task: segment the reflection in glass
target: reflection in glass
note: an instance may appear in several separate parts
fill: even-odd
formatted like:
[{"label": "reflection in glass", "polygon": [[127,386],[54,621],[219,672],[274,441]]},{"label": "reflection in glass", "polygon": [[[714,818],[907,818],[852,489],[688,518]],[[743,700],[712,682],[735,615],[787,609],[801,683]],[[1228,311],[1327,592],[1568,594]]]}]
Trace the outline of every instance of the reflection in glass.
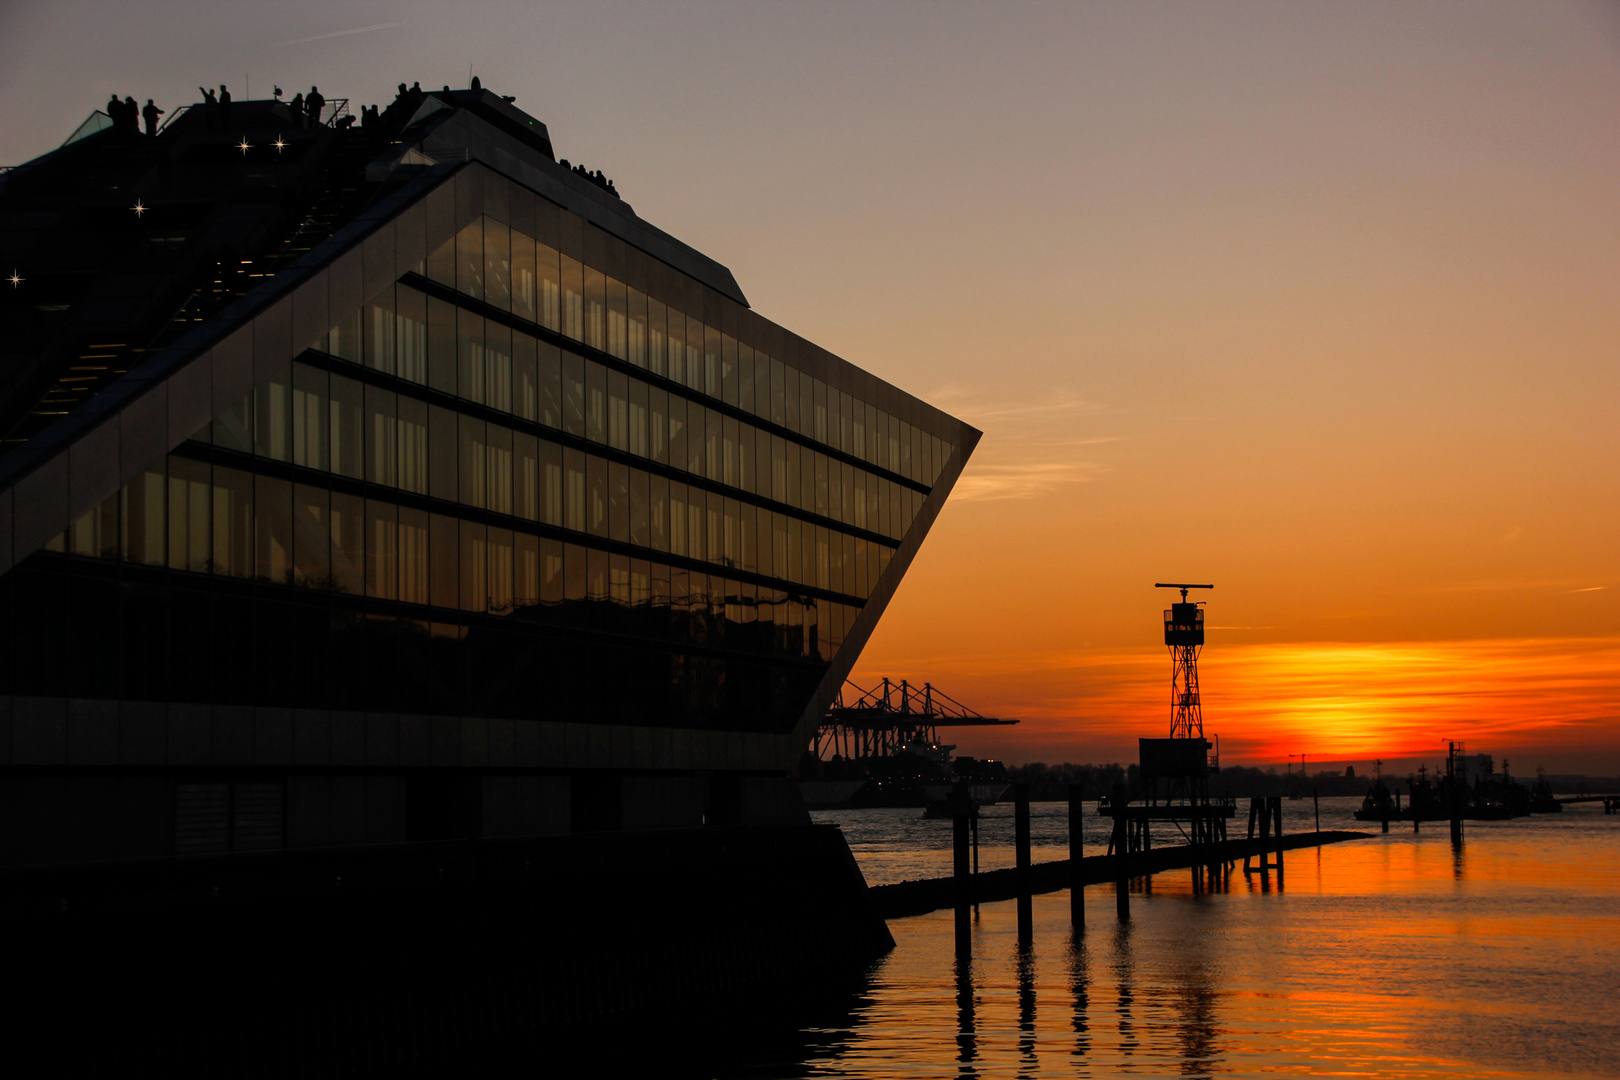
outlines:
[{"label": "reflection in glass", "polygon": [[332,587],[337,591],[355,595],[364,595],[365,565],[365,538],[364,501],[360,496],[334,491],[331,496],[331,539]]}]

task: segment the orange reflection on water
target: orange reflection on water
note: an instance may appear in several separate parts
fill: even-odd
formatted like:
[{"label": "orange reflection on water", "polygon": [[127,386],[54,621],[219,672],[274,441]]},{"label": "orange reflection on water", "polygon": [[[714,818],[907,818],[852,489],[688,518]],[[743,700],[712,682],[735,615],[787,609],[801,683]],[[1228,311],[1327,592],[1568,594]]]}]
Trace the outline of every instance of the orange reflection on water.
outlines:
[{"label": "orange reflection on water", "polygon": [[[951,912],[891,921],[898,946],[873,975],[853,1024],[813,1074],[841,1076],[1339,1076],[1425,1078],[1620,1075],[1620,1021],[1607,994],[1620,979],[1620,872],[1612,856],[1620,821],[1588,806],[1561,815],[1468,826],[1457,850],[1444,828],[1378,835],[1325,848],[1289,851],[1282,874],[1231,874],[1195,889],[1191,871],[1172,871],[1132,882],[1130,922],[1116,920],[1112,886],[1087,888],[1088,927],[1078,938],[1070,932],[1066,892],[1035,897],[1036,934],[1027,949],[1018,943],[1013,903],[983,904],[974,927],[974,957],[964,968],[953,961]],[[1334,818],[1347,814],[1350,800],[1333,800]]]}]

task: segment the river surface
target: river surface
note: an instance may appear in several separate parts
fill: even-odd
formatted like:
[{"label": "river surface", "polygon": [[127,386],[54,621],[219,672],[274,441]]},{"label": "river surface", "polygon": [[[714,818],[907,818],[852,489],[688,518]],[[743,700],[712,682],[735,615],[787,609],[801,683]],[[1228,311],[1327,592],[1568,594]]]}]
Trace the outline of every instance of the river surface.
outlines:
[{"label": "river surface", "polygon": [[[974,927],[972,961],[955,962],[951,911],[889,921],[897,947],[874,965],[844,1001],[783,1039],[744,1048],[714,1075],[786,1077],[1418,1077],[1620,1076],[1620,819],[1591,804],[1509,822],[1468,824],[1462,848],[1454,850],[1445,824],[1393,825],[1388,836],[1350,817],[1359,799],[1323,799],[1321,828],[1371,830],[1369,838],[1287,853],[1284,875],[1245,876],[1240,865],[1216,891],[1194,892],[1191,871],[1170,871],[1134,882],[1129,924],[1117,920],[1112,885],[1086,889],[1087,929],[1071,931],[1067,891],[1035,896],[1033,943],[1020,949],[1013,902],[983,904]],[[818,812],[816,819],[841,824],[870,884],[948,874],[950,821],[925,821],[917,810]],[[1034,804],[1031,832],[1036,862],[1067,857],[1067,809],[1062,804]],[[985,809],[979,848],[982,869],[1011,865],[1012,806]],[[1286,832],[1313,829],[1316,809],[1306,800],[1284,803]],[[1103,852],[1106,823],[1087,819],[1087,855]]]}]

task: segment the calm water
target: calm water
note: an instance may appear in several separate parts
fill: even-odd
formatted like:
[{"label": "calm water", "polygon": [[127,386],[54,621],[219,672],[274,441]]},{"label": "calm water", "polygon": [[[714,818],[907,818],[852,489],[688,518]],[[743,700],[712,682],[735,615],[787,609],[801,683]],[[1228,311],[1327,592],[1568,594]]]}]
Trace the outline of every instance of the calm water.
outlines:
[{"label": "calm water", "polygon": [[[1012,902],[983,905],[974,933],[974,961],[960,969],[953,959],[951,912],[890,921],[897,948],[875,966],[842,1007],[804,1027],[789,1044],[755,1052],[725,1075],[890,1077],[995,1076],[1620,1076],[1620,818],[1583,805],[1560,815],[1469,825],[1464,847],[1454,852],[1443,824],[1315,849],[1290,852],[1282,881],[1233,874],[1223,891],[1194,895],[1189,871],[1168,872],[1138,883],[1128,926],[1115,920],[1110,885],[1087,889],[1088,932],[1078,939],[1069,930],[1067,892],[1036,896],[1033,948],[1019,950]],[[918,811],[861,811],[816,815],[842,825],[871,883],[947,873],[950,822],[923,821]],[[1036,860],[1066,857],[1066,808],[1037,803],[1032,821]],[[981,833],[981,867],[1011,864],[1011,806],[988,809]],[[1349,816],[1358,799],[1322,802],[1322,828],[1363,828]],[[1309,830],[1313,805],[1285,802],[1288,830]],[[1088,821],[1088,853],[1102,851],[1102,823]]]}]

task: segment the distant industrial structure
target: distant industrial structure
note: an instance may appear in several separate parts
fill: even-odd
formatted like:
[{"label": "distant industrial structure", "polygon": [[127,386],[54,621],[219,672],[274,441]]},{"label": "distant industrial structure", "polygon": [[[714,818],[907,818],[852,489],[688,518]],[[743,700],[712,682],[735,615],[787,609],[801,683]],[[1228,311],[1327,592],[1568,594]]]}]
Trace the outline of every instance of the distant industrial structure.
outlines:
[{"label": "distant industrial structure", "polygon": [[988,717],[968,707],[926,682],[921,687],[884,677],[871,691],[847,680],[825,715],[799,768],[799,786],[808,807],[821,808],[849,805],[928,805],[944,799],[953,781],[964,780],[971,784],[973,800],[983,806],[999,801],[1010,780],[1002,763],[970,757],[951,757],[956,745],[943,742],[938,731],[943,727],[991,727],[1016,725],[1019,720]]},{"label": "distant industrial structure", "polygon": [[[1173,823],[1191,845],[1209,845],[1226,839],[1226,821],[1235,815],[1234,800],[1210,798],[1208,777],[1219,769],[1218,753],[1212,761],[1209,753],[1216,746],[1205,739],[1200,696],[1197,662],[1205,637],[1202,603],[1188,600],[1189,589],[1213,589],[1213,584],[1155,583],[1155,588],[1178,589],[1182,599],[1164,611],[1164,641],[1172,657],[1170,737],[1139,739],[1140,792],[1119,792],[1099,804],[1099,813],[1122,822],[1124,835],[1115,838],[1132,852],[1152,848],[1151,824],[1155,821]],[[1128,801],[1122,807],[1114,804],[1123,796]],[[1139,797],[1141,802],[1131,805],[1133,797]]]}]

